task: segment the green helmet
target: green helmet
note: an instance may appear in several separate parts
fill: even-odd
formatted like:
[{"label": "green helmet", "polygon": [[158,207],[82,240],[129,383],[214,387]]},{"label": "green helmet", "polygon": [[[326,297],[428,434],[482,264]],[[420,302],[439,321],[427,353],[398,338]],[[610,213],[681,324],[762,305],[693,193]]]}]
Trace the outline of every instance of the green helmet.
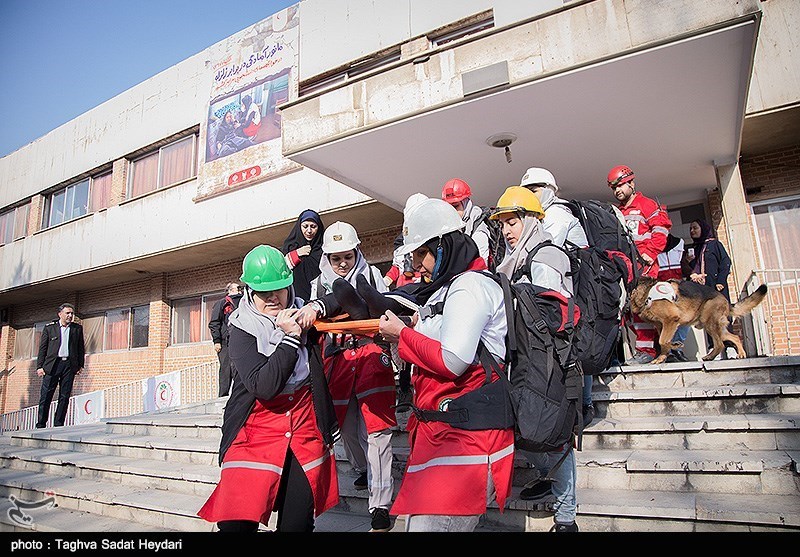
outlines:
[{"label": "green helmet", "polygon": [[244,258],[242,266],[243,271],[240,280],[256,291],[273,291],[288,287],[293,283],[293,275],[286,262],[282,253],[274,247],[266,245],[258,245],[249,252]]}]

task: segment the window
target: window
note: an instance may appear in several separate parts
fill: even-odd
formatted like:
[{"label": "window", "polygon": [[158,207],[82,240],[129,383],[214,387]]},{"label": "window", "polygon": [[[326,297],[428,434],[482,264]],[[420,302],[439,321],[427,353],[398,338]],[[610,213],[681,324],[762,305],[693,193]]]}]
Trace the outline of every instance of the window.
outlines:
[{"label": "window", "polygon": [[192,135],[165,146],[154,152],[133,161],[131,165],[128,197],[133,198],[163,188],[190,178],[196,175],[196,135]]},{"label": "window", "polygon": [[149,339],[149,304],[130,308],[123,308],[107,311],[105,317],[103,350],[108,351],[147,347]]},{"label": "window", "polygon": [[93,353],[99,353],[103,351],[103,344],[105,320],[105,315],[85,317],[81,322],[83,327],[84,335],[85,352],[88,354]]},{"label": "window", "polygon": [[41,322],[30,326],[17,329],[15,338],[14,353],[14,360],[34,359],[38,357],[38,350],[41,337],[44,327],[50,322]]},{"label": "window", "polygon": [[0,213],[0,245],[10,243],[14,240],[25,236],[27,232],[27,226],[30,204],[29,202],[21,206]]},{"label": "window", "polygon": [[90,210],[94,212],[108,207],[110,199],[112,179],[112,174],[111,172],[92,178],[91,183]]},{"label": "window", "polygon": [[214,304],[224,296],[222,292],[173,301],[172,338],[171,344],[184,344],[211,340],[208,324]]},{"label": "window", "polygon": [[88,210],[89,190],[89,180],[86,179],[56,192],[47,197],[45,207],[46,227],[55,226],[81,216],[87,214]]},{"label": "window", "polygon": [[800,243],[800,197],[792,197],[752,204],[753,213],[761,263],[764,269],[782,269],[789,270],[800,269],[800,252],[797,248]]}]

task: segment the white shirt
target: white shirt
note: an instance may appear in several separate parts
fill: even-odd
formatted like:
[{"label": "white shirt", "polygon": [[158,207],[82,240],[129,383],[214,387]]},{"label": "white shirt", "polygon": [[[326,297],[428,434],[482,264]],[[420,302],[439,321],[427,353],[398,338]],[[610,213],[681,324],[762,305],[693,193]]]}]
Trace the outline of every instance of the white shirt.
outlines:
[{"label": "white shirt", "polygon": [[68,324],[65,326],[61,326],[59,322],[59,326],[61,331],[61,342],[58,353],[58,357],[68,357],[69,353],[68,346],[70,329]]},{"label": "white shirt", "polygon": [[455,278],[450,284],[449,288],[443,287],[436,291],[429,299],[426,305],[430,306],[445,299],[445,304],[443,313],[419,320],[414,330],[441,342],[443,360],[448,369],[459,377],[469,366],[477,361],[477,344],[480,339],[489,351],[499,362],[505,358],[505,339],[507,332],[507,324],[502,289],[494,280],[476,272],[465,272]]}]

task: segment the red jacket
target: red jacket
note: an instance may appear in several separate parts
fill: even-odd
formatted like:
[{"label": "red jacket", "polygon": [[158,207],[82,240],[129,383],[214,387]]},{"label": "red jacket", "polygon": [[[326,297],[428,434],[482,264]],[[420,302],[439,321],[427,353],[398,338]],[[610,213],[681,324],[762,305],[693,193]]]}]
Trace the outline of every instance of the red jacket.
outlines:
[{"label": "red jacket", "polygon": [[625,218],[627,226],[633,236],[637,249],[641,254],[645,254],[652,258],[654,262],[648,274],[654,276],[658,271],[658,265],[657,260],[658,256],[666,247],[668,234],[672,224],[665,209],[660,206],[653,200],[638,192],[634,192],[632,201],[626,206],[620,205],[619,207]]}]

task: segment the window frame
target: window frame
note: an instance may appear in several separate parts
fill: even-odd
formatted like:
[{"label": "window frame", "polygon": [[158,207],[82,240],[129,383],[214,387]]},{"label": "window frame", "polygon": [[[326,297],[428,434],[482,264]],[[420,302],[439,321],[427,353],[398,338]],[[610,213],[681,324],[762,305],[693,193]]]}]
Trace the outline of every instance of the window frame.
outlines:
[{"label": "window frame", "polygon": [[47,324],[53,323],[52,319],[48,321],[40,322],[35,322],[32,324],[18,327],[14,327],[17,335],[21,330],[32,329],[31,350],[29,356],[19,358],[17,357],[16,342],[16,336],[14,345],[12,349],[12,359],[17,361],[28,360],[34,360],[38,358],[39,343],[37,340],[37,328],[40,328],[40,332],[38,338],[40,342],[41,337],[41,333]]},{"label": "window frame", "polygon": [[[44,228],[49,229],[73,221],[90,213],[89,209],[90,197],[90,183],[91,181],[89,177],[76,181],[64,187],[54,191],[46,196],[44,207]],[[85,211],[81,214],[75,215],[74,210],[75,194],[76,188],[86,183],[86,198]],[[61,222],[53,223],[54,198],[63,193],[64,194],[63,211],[63,216]],[[67,202],[70,198],[73,206],[71,214],[68,219],[66,212]]]},{"label": "window frame", "polygon": [[[220,299],[220,296],[224,297],[225,293],[224,290],[198,294],[176,298],[170,300],[171,313],[170,326],[170,346],[186,346],[214,342],[211,338],[208,326],[213,308],[213,304]],[[188,300],[196,300],[200,299],[200,340],[184,342],[175,342],[176,335],[175,326],[177,322],[175,304],[177,302],[184,302]],[[209,304],[208,298],[214,298],[213,303]]]},{"label": "window frame", "polygon": [[[103,326],[103,335],[102,348],[101,352],[106,353],[116,353],[120,352],[147,349],[149,346],[149,330],[150,326],[149,311],[149,303],[130,306],[123,306],[106,310],[102,314],[104,319]],[[127,312],[126,323],[127,321],[126,348],[107,348],[108,318],[108,314],[112,312],[119,312],[122,311]],[[133,329],[134,309],[143,307],[147,307],[148,311],[148,341],[147,345],[141,346],[133,346]]]},{"label": "window frame", "polygon": [[[793,201],[800,203],[800,194],[791,195],[768,199],[750,202],[751,210],[752,228],[756,238],[756,244],[758,251],[759,264],[762,268],[766,268],[766,265],[760,240],[757,233],[758,229],[755,208],[765,206]],[[775,243],[776,253],[778,260],[778,268],[784,268],[782,252],[778,243],[778,235],[775,226],[774,219],[770,218],[770,227],[772,232],[772,236],[771,240]]]},{"label": "window frame", "polygon": [[[27,225],[30,213],[30,207],[31,205],[30,200],[22,204],[12,207],[0,212],[0,219],[13,213],[10,224],[11,236],[10,240],[6,241],[3,237],[0,237],[0,246],[9,244],[28,235]],[[25,223],[22,229],[19,233],[17,231],[21,223]],[[24,218],[20,219],[20,214],[24,209]]]},{"label": "window frame", "polygon": [[[196,178],[198,174],[198,147],[199,143],[198,132],[193,132],[145,153],[130,160],[130,168],[127,174],[126,194],[124,199],[129,200],[145,196],[157,191],[171,187]],[[173,183],[165,185],[161,183],[162,177],[163,150],[188,140],[191,139],[192,144],[191,153],[192,153],[190,175]],[[136,195],[132,195],[133,189],[136,163],[156,154],[157,153],[158,158],[155,188]]]}]

